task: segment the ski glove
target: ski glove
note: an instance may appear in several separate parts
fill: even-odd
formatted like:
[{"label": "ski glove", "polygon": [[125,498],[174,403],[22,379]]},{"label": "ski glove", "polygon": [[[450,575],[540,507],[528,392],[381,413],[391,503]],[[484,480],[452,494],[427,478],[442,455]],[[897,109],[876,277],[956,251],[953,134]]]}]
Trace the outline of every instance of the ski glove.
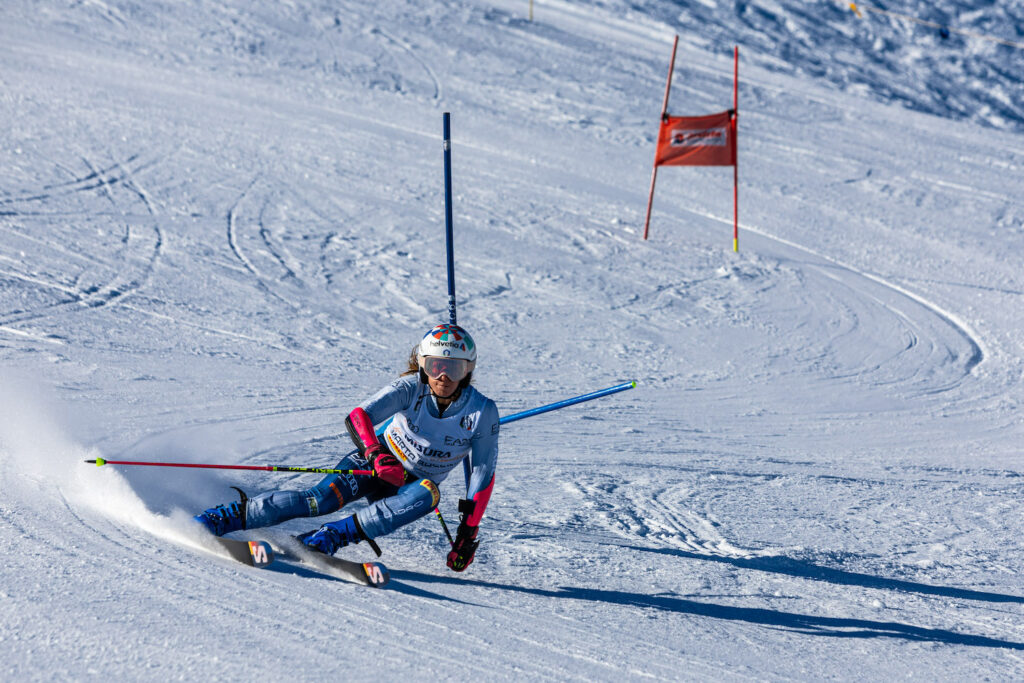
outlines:
[{"label": "ski glove", "polygon": [[466,569],[472,562],[479,542],[476,538],[479,527],[467,525],[464,516],[458,528],[455,541],[447,557],[447,566],[454,571],[460,572]]},{"label": "ski glove", "polygon": [[405,479],[405,471],[398,459],[381,444],[372,444],[366,448],[365,455],[375,476],[382,481],[397,487],[401,486]]}]

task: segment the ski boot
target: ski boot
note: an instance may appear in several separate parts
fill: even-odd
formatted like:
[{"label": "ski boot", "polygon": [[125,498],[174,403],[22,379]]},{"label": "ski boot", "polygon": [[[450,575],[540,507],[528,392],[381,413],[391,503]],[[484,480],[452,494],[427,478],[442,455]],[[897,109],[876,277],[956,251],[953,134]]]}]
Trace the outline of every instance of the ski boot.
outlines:
[{"label": "ski boot", "polygon": [[226,505],[222,504],[206,510],[192,519],[201,524],[212,534],[219,537],[231,532],[246,529],[246,510],[248,497],[242,490],[236,487],[231,487],[240,493],[240,500]]},{"label": "ski boot", "polygon": [[376,544],[365,535],[355,515],[351,515],[338,521],[324,524],[321,528],[313,532],[298,537],[309,548],[331,556],[340,548],[366,540],[376,549]]}]

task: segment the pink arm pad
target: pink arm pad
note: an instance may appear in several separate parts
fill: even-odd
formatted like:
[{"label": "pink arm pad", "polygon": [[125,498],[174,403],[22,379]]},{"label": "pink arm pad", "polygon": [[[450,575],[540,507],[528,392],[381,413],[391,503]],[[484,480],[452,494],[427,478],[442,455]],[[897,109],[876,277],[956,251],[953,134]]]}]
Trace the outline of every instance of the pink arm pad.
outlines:
[{"label": "pink arm pad", "polygon": [[474,495],[473,500],[475,504],[472,514],[467,517],[466,524],[470,526],[479,526],[480,522],[484,516],[484,512],[489,501],[494,485],[494,477],[493,474],[491,480],[485,488]]},{"label": "pink arm pad", "polygon": [[380,443],[375,432],[373,423],[365,410],[361,407],[357,407],[349,414],[348,419],[350,427],[350,432],[355,434],[363,444],[364,448]]}]

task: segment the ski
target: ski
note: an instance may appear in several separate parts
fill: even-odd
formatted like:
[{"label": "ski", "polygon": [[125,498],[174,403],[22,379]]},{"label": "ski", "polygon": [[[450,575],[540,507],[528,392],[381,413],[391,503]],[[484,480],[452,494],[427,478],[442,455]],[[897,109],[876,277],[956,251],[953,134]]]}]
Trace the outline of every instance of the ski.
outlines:
[{"label": "ski", "polygon": [[273,562],[275,558],[273,550],[267,541],[247,541],[211,536],[217,546],[224,550],[232,559],[256,568],[264,568]]},{"label": "ski", "polygon": [[381,562],[359,562],[321,553],[308,547],[296,538],[290,538],[284,552],[307,567],[331,576],[345,580],[376,588],[381,588],[387,584],[390,578],[389,569]]},{"label": "ski", "polygon": [[[372,587],[380,588],[387,584],[390,578],[389,570],[383,563],[377,562],[362,563],[334,556],[329,556],[309,548],[296,538],[289,538],[283,555],[319,572],[338,578]],[[265,568],[278,558],[268,542],[255,540],[247,541],[210,536],[215,545],[229,557],[241,563],[257,568]]]}]

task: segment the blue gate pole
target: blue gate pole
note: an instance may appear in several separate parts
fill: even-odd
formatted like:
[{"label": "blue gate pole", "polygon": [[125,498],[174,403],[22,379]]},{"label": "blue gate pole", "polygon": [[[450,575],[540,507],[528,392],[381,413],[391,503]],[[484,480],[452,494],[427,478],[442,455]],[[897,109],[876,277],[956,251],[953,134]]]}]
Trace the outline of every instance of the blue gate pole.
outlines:
[{"label": "blue gate pole", "polygon": [[[499,418],[499,424],[503,425],[512,422],[536,415],[556,410],[612,394],[631,389],[637,386],[636,380],[629,382],[539,407]],[[394,418],[389,418],[376,429],[377,436],[381,436]]]},{"label": "blue gate pole", "polygon": [[500,424],[505,424],[536,415],[548,412],[630,389],[637,387],[636,380],[561,401],[525,411],[505,416],[500,418]]},{"label": "blue gate pole", "polygon": [[447,260],[448,300],[449,321],[453,325],[457,323],[454,273],[453,238],[452,184],[451,175],[451,148],[450,113],[446,112],[443,115],[444,172],[445,192],[446,244]]}]

